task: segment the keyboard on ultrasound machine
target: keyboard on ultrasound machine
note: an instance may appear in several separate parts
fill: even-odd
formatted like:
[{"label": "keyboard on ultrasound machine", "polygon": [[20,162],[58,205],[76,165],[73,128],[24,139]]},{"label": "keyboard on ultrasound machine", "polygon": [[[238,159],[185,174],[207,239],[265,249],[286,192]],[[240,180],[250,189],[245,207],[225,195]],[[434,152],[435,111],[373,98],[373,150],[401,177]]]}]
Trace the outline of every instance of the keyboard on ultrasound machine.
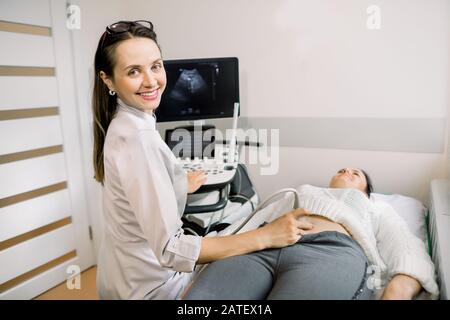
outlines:
[{"label": "keyboard on ultrasound machine", "polygon": [[[201,170],[205,172],[207,179],[204,185],[198,191],[216,190],[221,188],[230,183],[233,179],[237,169],[237,160],[231,163],[227,162],[228,148],[220,148],[216,145],[215,152],[215,158],[209,158],[205,157],[201,159],[197,157],[193,159],[189,158],[178,158],[178,160],[182,166],[186,171],[194,171]],[[236,150],[234,159],[238,158]]]}]

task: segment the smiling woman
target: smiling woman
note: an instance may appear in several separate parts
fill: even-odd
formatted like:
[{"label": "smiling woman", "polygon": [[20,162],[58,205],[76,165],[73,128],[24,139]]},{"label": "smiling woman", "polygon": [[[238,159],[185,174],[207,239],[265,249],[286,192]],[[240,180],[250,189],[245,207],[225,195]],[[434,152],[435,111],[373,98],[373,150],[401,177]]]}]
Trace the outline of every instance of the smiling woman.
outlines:
[{"label": "smiling woman", "polygon": [[195,191],[202,183],[203,176],[196,174],[189,185],[186,173],[179,167],[173,155],[156,131],[153,111],[158,107],[166,84],[166,76],[152,23],[145,21],[120,21],[107,27],[99,42],[95,58],[95,68],[96,74],[93,97],[94,127],[94,166],[97,180],[102,183],[105,225],[105,235],[100,247],[98,261],[97,284],[100,298],[112,299],[174,298],[190,278],[169,269],[174,268],[178,271],[188,271],[193,267],[200,248],[200,238],[180,234],[181,224],[179,216],[184,208],[187,190]]},{"label": "smiling woman", "polygon": [[95,81],[93,97],[94,129],[94,159],[95,177],[103,186],[103,204],[105,232],[99,251],[97,281],[100,298],[113,299],[170,299],[179,298],[191,279],[196,265],[266,248],[287,246],[298,240],[301,231],[311,227],[309,223],[295,220],[301,212],[290,212],[265,227],[237,235],[209,238],[184,234],[181,219],[186,203],[188,193],[195,192],[206,180],[205,172],[186,173],[157,131],[154,111],[159,105],[166,83],[166,75],[152,24],[147,21],[120,21],[107,27],[99,42],[95,58]]},{"label": "smiling woman", "polygon": [[116,49],[116,62],[113,71],[113,75],[107,75],[104,71],[100,71],[100,76],[104,82],[112,92],[116,92],[120,98],[125,104],[138,107],[141,110],[152,114],[159,104],[166,85],[166,77],[160,51],[157,45],[153,40],[146,38],[134,38],[121,42]]}]

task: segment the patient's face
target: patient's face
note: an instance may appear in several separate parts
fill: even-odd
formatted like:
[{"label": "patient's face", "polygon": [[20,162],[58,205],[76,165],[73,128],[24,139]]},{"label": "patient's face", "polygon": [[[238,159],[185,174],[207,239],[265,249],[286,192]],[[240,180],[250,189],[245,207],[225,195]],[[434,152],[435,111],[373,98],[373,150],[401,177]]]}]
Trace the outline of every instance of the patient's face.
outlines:
[{"label": "patient's face", "polygon": [[357,189],[363,192],[365,192],[367,186],[367,182],[365,176],[362,171],[356,168],[343,168],[337,172],[337,174],[333,176],[329,184],[330,188],[352,188]]}]

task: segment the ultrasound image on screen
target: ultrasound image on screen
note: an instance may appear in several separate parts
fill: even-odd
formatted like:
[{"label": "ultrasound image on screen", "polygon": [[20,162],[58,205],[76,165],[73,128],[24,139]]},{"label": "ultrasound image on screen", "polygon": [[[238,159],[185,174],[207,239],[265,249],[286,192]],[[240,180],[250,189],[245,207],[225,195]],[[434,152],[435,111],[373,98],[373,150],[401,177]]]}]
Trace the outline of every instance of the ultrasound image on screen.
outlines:
[{"label": "ultrasound image on screen", "polygon": [[156,110],[157,122],[167,121],[192,120],[214,118],[233,117],[233,111],[234,103],[239,101],[238,73],[237,58],[217,58],[213,59],[179,60],[165,61],[165,66],[167,78],[167,83],[166,88],[163,94],[160,106]]},{"label": "ultrasound image on screen", "polygon": [[[192,101],[197,100],[198,103],[202,103],[202,101],[207,101],[211,102],[215,100],[215,78],[213,73],[212,77],[208,77],[210,74],[209,70],[199,70],[203,73],[196,69],[179,69],[180,74],[173,88],[169,94],[170,99],[181,103],[182,104],[188,104]],[[218,74],[219,69],[217,65],[216,69]]]}]

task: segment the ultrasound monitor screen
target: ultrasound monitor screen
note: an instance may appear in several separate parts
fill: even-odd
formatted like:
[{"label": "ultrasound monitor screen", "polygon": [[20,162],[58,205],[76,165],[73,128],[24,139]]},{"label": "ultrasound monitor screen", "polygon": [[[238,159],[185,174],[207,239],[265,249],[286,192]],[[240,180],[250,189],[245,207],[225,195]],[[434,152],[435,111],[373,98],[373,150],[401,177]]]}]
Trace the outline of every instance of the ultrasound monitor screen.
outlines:
[{"label": "ultrasound monitor screen", "polygon": [[239,102],[239,83],[238,58],[209,58],[207,59],[175,60],[168,60],[164,61],[164,65],[167,77],[167,84],[161,100],[160,106],[156,110],[157,122],[188,120],[194,120],[233,117],[234,102]]}]

